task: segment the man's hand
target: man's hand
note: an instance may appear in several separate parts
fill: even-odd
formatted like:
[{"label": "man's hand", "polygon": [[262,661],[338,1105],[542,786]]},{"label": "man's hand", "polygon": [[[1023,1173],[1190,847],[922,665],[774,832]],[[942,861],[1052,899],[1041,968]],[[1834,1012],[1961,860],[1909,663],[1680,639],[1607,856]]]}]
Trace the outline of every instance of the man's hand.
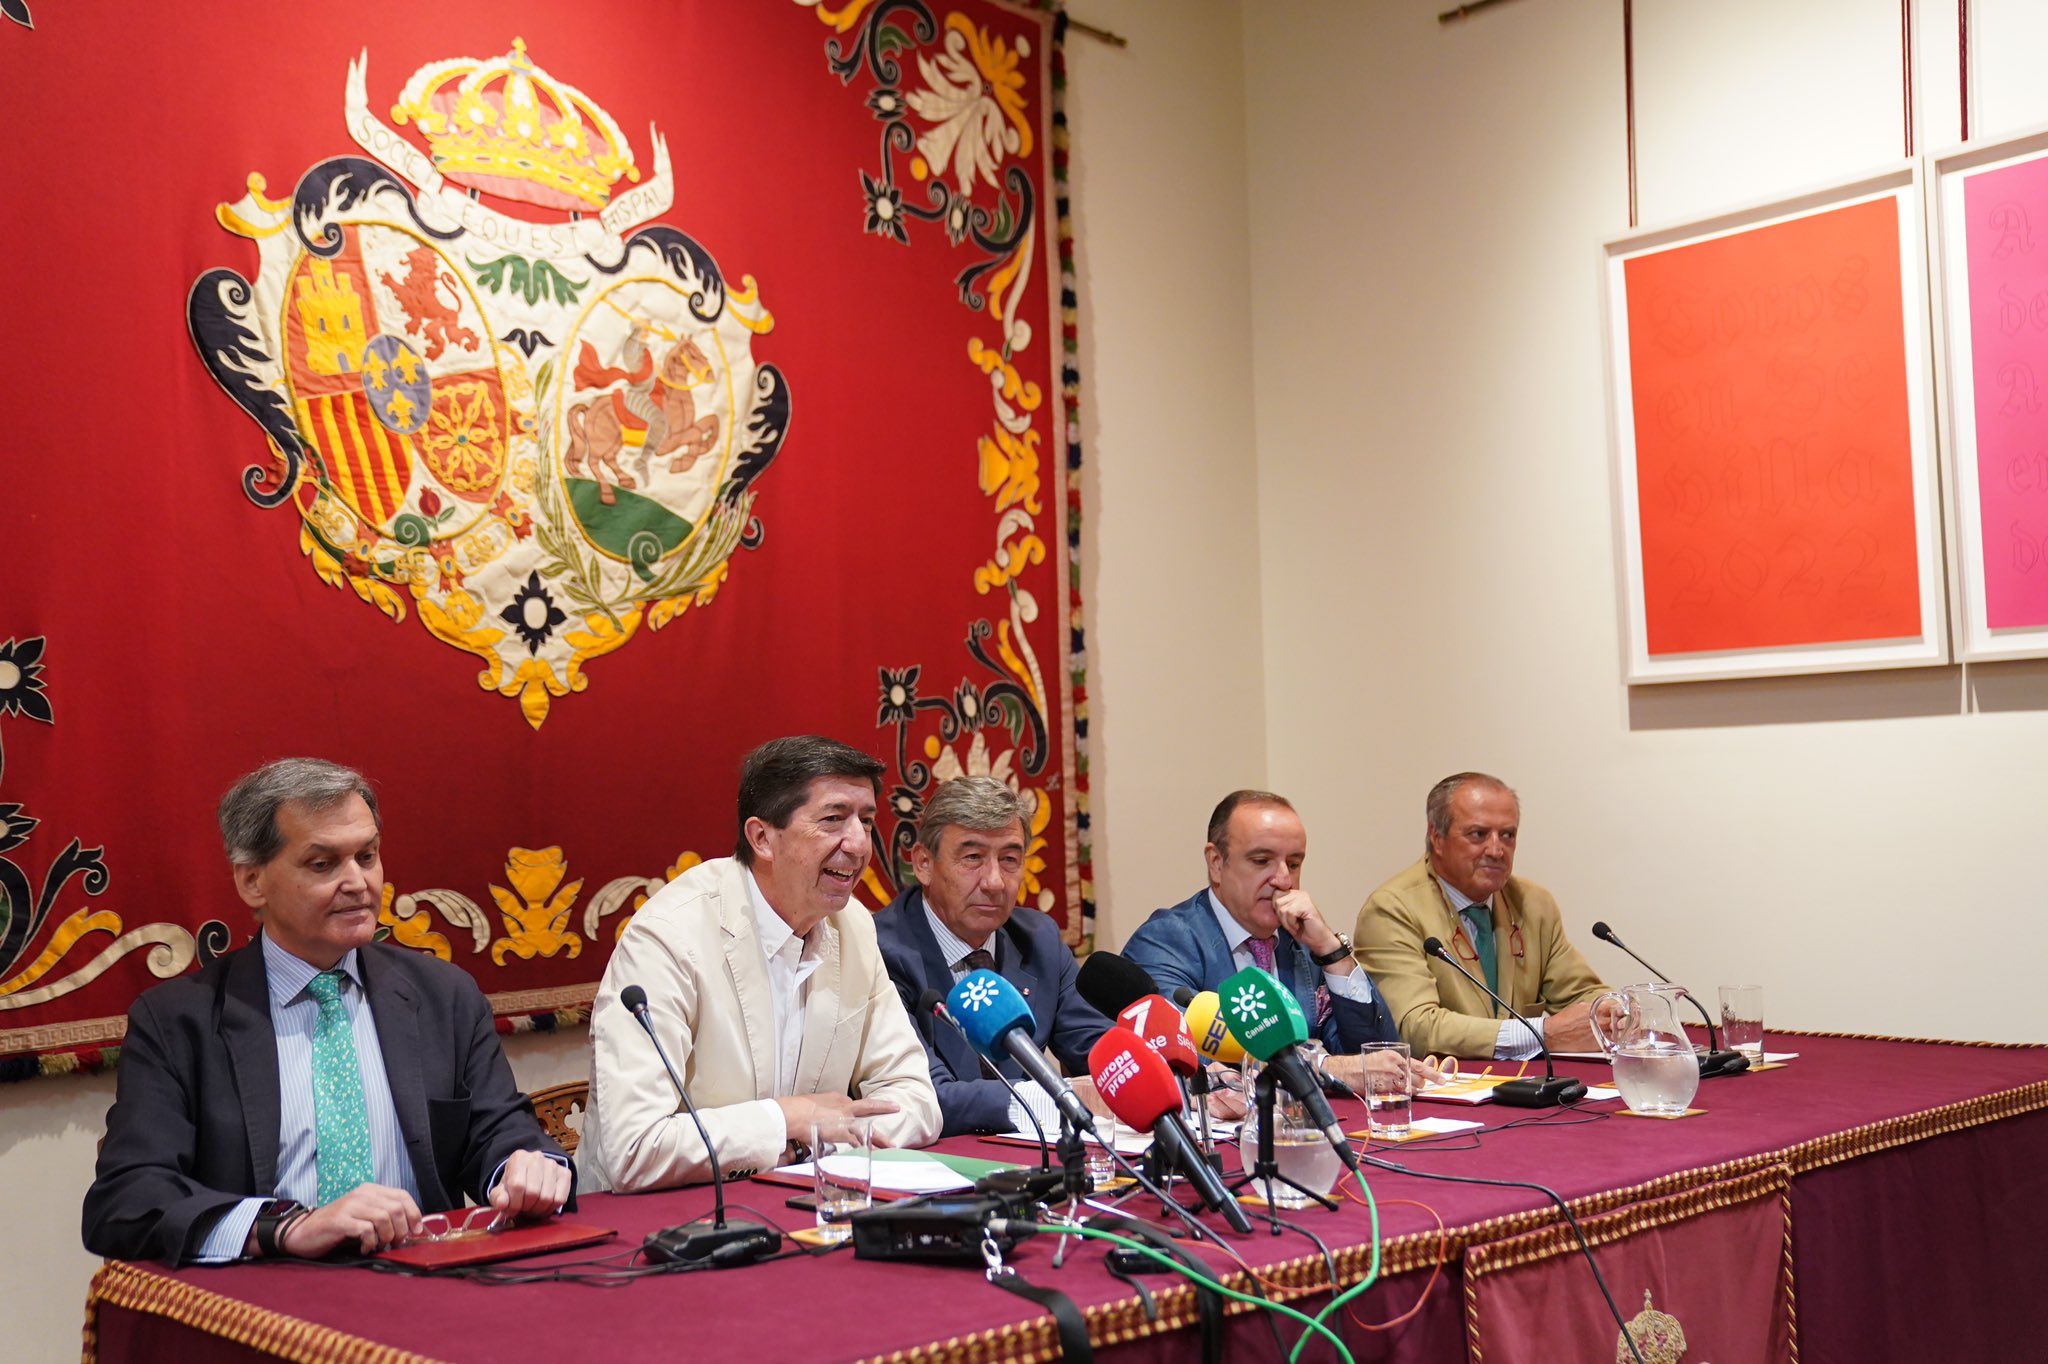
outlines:
[{"label": "man's hand", "polygon": [[[1296,887],[1274,895],[1274,906],[1282,927],[1312,955],[1321,955],[1336,949],[1339,940],[1304,889]],[[1340,961],[1328,969],[1342,973],[1351,970],[1355,960]]]},{"label": "man's hand", "polygon": [[421,1232],[423,1216],[413,1198],[400,1189],[366,1183],[293,1223],[278,1245],[285,1254],[308,1259],[321,1258],[339,1246],[352,1242],[365,1255],[399,1243]]},{"label": "man's hand", "polygon": [[572,1188],[571,1172],[561,1163],[538,1151],[515,1151],[507,1160],[497,1185],[490,1192],[490,1205],[509,1217],[546,1218],[560,1212],[567,1201]]},{"label": "man's hand", "polygon": [[1405,1079],[1405,1087],[1411,1094],[1444,1079],[1446,1074],[1436,1066],[1433,1058],[1418,1059],[1402,1057],[1389,1051],[1377,1050],[1367,1053],[1328,1056],[1323,1064],[1325,1072],[1355,1094],[1365,1094],[1367,1074]]},{"label": "man's hand", "polygon": [[[1602,1050],[1592,1028],[1592,1001],[1582,1001],[1550,1015],[1543,1025],[1545,1046],[1552,1051],[1595,1051]],[[1602,1029],[1611,1030],[1622,1009],[1618,1001],[1606,1000],[1599,1019]]]},{"label": "man's hand", "polygon": [[[814,1094],[795,1096],[779,1096],[773,1100],[782,1109],[789,1135],[792,1139],[809,1143],[812,1139],[812,1127],[816,1125],[818,1138],[833,1142],[851,1140],[851,1120],[897,1113],[900,1105],[889,1099],[855,1099],[843,1094]],[[887,1144],[878,1138],[873,1143],[878,1146]]]},{"label": "man's hand", "polygon": [[1248,1088],[1240,1071],[1218,1066],[1211,1069],[1212,1088],[1205,1104],[1211,1118],[1224,1121],[1241,1120],[1249,1110]]}]

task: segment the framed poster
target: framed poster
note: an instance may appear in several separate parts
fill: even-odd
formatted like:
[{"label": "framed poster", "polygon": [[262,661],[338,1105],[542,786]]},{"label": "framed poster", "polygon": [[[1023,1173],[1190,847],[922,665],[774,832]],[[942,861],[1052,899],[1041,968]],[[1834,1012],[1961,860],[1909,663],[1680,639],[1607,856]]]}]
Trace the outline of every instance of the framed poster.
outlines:
[{"label": "framed poster", "polygon": [[2048,655],[2048,391],[2048,184],[2048,128],[1994,143],[1966,146],[1930,159],[1941,304],[1936,316],[1943,357],[1941,419],[1948,458],[1952,597],[1958,655],[1972,661]]},{"label": "framed poster", "polygon": [[1615,487],[1629,684],[1939,664],[1948,660],[1939,550],[1922,192],[1917,162],[1851,181],[1685,224],[1629,234],[1604,244]]}]

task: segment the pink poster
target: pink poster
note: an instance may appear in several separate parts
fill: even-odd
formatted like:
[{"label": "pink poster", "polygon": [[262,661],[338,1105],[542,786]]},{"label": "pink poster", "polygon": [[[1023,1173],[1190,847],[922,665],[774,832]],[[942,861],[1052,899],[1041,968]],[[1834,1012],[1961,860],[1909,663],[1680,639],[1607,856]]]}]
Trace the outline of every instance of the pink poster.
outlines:
[{"label": "pink poster", "polygon": [[1987,622],[1990,629],[2048,626],[2048,417],[2042,385],[2048,382],[2048,160],[2038,159],[1969,177],[1964,186],[1978,486]]}]

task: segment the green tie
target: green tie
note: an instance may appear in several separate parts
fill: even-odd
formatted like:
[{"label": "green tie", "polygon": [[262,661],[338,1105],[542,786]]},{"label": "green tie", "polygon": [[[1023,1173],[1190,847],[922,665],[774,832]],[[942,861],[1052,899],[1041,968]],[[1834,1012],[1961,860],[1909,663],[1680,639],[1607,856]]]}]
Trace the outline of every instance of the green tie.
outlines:
[{"label": "green tie", "polygon": [[375,1178],[366,1108],[352,1026],[340,996],[342,972],[333,969],[316,975],[305,988],[318,1003],[319,1019],[312,1038],[312,1074],[315,1108],[316,1166],[319,1204],[326,1205]]},{"label": "green tie", "polygon": [[1483,903],[1469,906],[1461,912],[1469,928],[1488,988],[1498,993],[1498,967],[1494,944],[1494,930],[1488,906]]}]

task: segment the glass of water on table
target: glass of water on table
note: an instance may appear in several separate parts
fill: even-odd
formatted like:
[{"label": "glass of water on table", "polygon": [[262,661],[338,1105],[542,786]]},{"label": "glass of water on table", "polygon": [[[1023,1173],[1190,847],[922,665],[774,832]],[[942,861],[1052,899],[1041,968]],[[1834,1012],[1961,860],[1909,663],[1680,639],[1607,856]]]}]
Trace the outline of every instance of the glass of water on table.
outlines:
[{"label": "glass of water on table", "polygon": [[1761,1063],[1763,1058],[1763,1016],[1761,987],[1754,985],[1725,985],[1718,988],[1724,1047],[1742,1053],[1753,1067]]},{"label": "glass of water on table", "polygon": [[836,1245],[851,1236],[850,1215],[872,1205],[872,1139],[870,1118],[852,1118],[847,1137],[832,1140],[816,1122],[811,1125],[810,1141],[812,1156],[817,1225],[820,1239]]}]

